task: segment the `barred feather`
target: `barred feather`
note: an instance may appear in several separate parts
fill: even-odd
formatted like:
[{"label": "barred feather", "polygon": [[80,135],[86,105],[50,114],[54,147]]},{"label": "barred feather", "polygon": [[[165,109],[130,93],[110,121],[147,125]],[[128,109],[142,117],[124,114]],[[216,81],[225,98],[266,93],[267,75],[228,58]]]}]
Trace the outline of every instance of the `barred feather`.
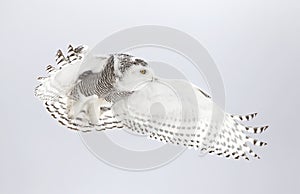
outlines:
[{"label": "barred feather", "polygon": [[58,66],[60,68],[68,64],[68,61],[63,54],[61,50],[58,50],[56,56],[56,60],[55,58],[56,62],[56,63]]},{"label": "barred feather", "polygon": [[[192,87],[189,83],[183,81],[173,80],[168,80],[162,85],[153,82],[140,91],[135,93],[123,101],[121,101],[112,107],[118,119],[122,120],[125,126],[134,132],[142,134],[146,134],[149,138],[162,142],[194,149],[207,153],[225,157],[225,158],[242,159],[249,160],[249,156],[259,159],[260,158],[250,147],[250,145],[263,146],[267,145],[266,143],[251,137],[246,133],[250,132],[260,132],[266,129],[266,127],[258,128],[245,127],[242,123],[230,114],[225,113],[212,102],[212,100],[202,93],[199,89],[192,86],[193,90],[195,96],[198,102],[198,106],[191,102],[190,95],[186,88]],[[155,116],[149,111],[156,102],[160,102],[164,105],[165,113],[160,112]],[[175,95],[173,95],[174,90],[179,92]],[[168,85],[172,90],[164,86]],[[180,98],[180,102],[175,101]],[[183,107],[184,111],[179,109]],[[213,116],[215,113],[216,117]]]},{"label": "barred feather", "polygon": [[65,84],[69,89],[62,86],[64,86],[60,79],[66,80],[65,77],[70,77],[69,82],[70,83],[77,77],[79,76],[78,72],[73,72],[66,68],[61,67],[69,67],[75,64],[81,64],[84,56],[83,53],[86,52],[87,48],[86,46],[80,46],[74,49],[71,45],[69,45],[67,55],[67,57],[64,56],[61,50],[58,50],[56,57],[56,62],[59,68],[60,69],[56,69],[50,65],[47,66],[46,70],[50,75],[47,77],[39,77],[38,79],[41,83],[35,89],[35,96],[42,100],[46,109],[54,119],[55,119],[62,125],[70,129],[78,131],[87,132],[94,130],[101,131],[107,129],[119,128],[123,128],[121,121],[116,120],[111,111],[105,111],[105,114],[101,115],[98,119],[98,123],[91,123],[87,115],[88,110],[84,109],[80,111],[76,118],[69,118],[69,104],[72,99],[68,96],[69,92],[68,91],[73,87],[69,83]]},{"label": "barred feather", "polygon": [[73,62],[73,61],[78,59],[78,55],[76,54],[74,49],[72,45],[69,45],[68,47],[67,56],[67,60],[68,58],[69,62]]},{"label": "barred feather", "polygon": [[235,120],[244,121],[248,121],[256,117],[258,113],[251,113],[253,114],[241,115],[231,115]]},{"label": "barred feather", "polygon": [[[146,62],[125,54],[116,54],[101,58],[90,58],[85,61],[87,46],[80,46],[75,48],[69,44],[66,57],[59,49],[55,58],[58,68],[48,65],[46,69],[48,76],[38,78],[39,84],[35,89],[35,95],[43,102],[46,109],[54,119],[69,129],[82,132],[99,131],[110,129],[118,129],[126,127],[136,133],[145,134],[149,138],[162,142],[194,149],[207,153],[228,158],[249,160],[249,156],[259,159],[260,157],[252,150],[251,145],[262,147],[268,144],[251,136],[265,131],[269,126],[254,127],[246,126],[241,122],[253,119],[258,113],[243,115],[232,115],[225,112],[213,102],[210,96],[189,82],[181,80],[153,79],[137,90],[120,90],[115,84],[122,79],[122,75],[133,65],[147,66]],[[82,68],[84,60],[86,64]]]}]

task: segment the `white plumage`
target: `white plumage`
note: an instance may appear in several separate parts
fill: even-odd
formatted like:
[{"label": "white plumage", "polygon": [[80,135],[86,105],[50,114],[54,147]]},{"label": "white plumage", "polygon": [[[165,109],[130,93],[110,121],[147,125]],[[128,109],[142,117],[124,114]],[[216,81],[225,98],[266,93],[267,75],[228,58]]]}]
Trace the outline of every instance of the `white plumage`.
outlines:
[{"label": "white plumage", "polygon": [[256,113],[243,116],[227,114],[215,104],[208,95],[191,83],[183,80],[174,80],[155,77],[153,72],[146,62],[133,56],[122,54],[117,54],[100,57],[88,55],[87,47],[81,46],[74,48],[69,46],[66,58],[59,49],[56,58],[57,68],[47,66],[49,77],[38,78],[41,83],[35,90],[35,95],[41,99],[53,118],[70,129],[86,132],[93,130],[99,131],[126,127],[136,133],[142,133],[153,139],[163,142],[187,147],[235,159],[243,158],[248,160],[250,156],[260,158],[250,148],[249,144],[263,146],[267,144],[249,136],[252,133],[260,133],[266,130],[268,126],[258,127],[246,127],[240,121],[247,121],[255,117]]}]

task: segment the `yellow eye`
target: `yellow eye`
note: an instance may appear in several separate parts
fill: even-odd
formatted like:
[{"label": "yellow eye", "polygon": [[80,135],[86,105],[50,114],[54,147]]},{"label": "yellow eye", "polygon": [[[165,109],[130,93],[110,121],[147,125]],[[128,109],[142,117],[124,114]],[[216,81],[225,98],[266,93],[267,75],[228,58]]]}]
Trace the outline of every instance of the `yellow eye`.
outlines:
[{"label": "yellow eye", "polygon": [[142,74],[146,74],[146,70],[142,69],[144,70],[140,70],[141,75]]}]

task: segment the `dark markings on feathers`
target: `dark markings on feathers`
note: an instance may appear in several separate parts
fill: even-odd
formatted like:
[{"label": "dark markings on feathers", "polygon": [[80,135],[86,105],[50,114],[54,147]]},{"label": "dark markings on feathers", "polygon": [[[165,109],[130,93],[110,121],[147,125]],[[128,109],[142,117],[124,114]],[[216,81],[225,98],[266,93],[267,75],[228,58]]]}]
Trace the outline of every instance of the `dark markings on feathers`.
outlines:
[{"label": "dark markings on feathers", "polygon": [[[49,104],[49,102],[47,101],[43,104],[45,104],[46,108],[50,113],[53,118],[57,119],[57,120],[60,124],[65,126],[70,129],[83,132],[89,132],[92,130],[90,129],[86,129],[84,128],[99,127],[101,128],[101,130],[117,128],[123,128],[122,124],[121,126],[121,121],[105,121],[112,118],[114,118],[115,117],[108,116],[104,118],[98,119],[101,121],[103,121],[103,123],[98,125],[92,125],[94,124],[86,125],[80,124],[73,122],[77,120],[80,121],[84,121],[80,118],[77,118],[74,120],[67,118],[67,115],[59,112],[59,110],[65,110],[65,108],[60,101],[58,101],[61,106],[62,106],[61,109],[57,107],[53,104]],[[112,126],[107,126],[107,125],[111,125]],[[119,123],[119,127],[118,125]]]},{"label": "dark markings on feathers", "polygon": [[90,70],[88,71],[86,71],[81,74],[78,78],[80,80],[82,80],[88,76],[94,73]]},{"label": "dark markings on feathers", "polygon": [[100,107],[101,112],[102,111],[107,111],[112,109],[109,107]]},{"label": "dark markings on feathers", "polygon": [[120,58],[120,65],[119,69],[121,73],[123,73],[133,65],[137,65],[146,66],[149,65],[144,61],[140,59],[137,59],[133,60],[133,56],[126,54],[118,54],[118,58]]},{"label": "dark markings on feathers", "polygon": [[[241,145],[237,145],[237,139],[244,140],[245,137],[240,135],[236,135],[234,130],[238,130],[240,132],[248,131],[258,133],[267,129],[267,127],[241,127],[238,129],[236,124],[232,129],[233,134],[229,131],[222,131],[223,135],[220,134],[220,138],[227,142],[219,141],[227,147],[231,151],[223,151],[216,147],[210,146],[213,142],[212,140],[203,138],[204,142],[208,144],[207,150],[211,153],[215,153],[218,155],[226,155],[226,157],[231,157],[238,159],[241,157],[248,159],[244,151],[249,152],[253,157],[259,158],[259,156],[252,151],[247,145],[248,142],[261,146],[266,145],[266,143],[252,138],[246,138],[247,140],[243,149]],[[95,84],[88,82],[84,84],[89,87],[95,89],[93,90],[98,92],[100,84],[102,90],[108,89],[108,91],[96,93],[101,95],[109,101],[114,101],[116,96],[128,95],[131,93],[121,93],[121,91],[113,91],[113,85],[116,80],[114,73],[113,64],[108,63],[105,67],[104,70],[96,75],[91,71],[84,72],[79,78],[82,84],[93,76],[97,78]],[[169,134],[173,135],[173,132],[169,132],[159,128],[155,128],[155,133],[150,136],[165,142],[171,142],[175,144],[199,148],[199,140],[196,145],[194,140],[189,140],[190,134],[176,133],[174,135],[178,137],[168,137]],[[64,125],[73,130],[78,130],[77,126],[82,126],[72,122],[73,120],[68,119],[65,114],[59,112],[59,110],[64,109],[64,104],[53,104],[45,103],[47,109],[51,114],[52,117],[57,118],[62,125]],[[135,60],[130,60],[126,62],[121,60],[122,73],[132,65],[147,65],[141,59],[137,59]],[[147,130],[149,126],[133,122],[133,124],[129,124],[129,126],[140,133],[150,133]],[[120,122],[108,122],[103,123],[97,130],[101,131],[101,130],[117,128],[121,128],[124,126],[104,126],[107,125],[113,125]],[[231,116],[237,120],[249,120],[255,117],[256,113],[243,116]],[[77,56],[73,47],[69,47],[67,59],[72,60]],[[60,54],[57,58],[58,63],[63,63],[65,59],[61,52]],[[208,98],[211,97],[199,89],[202,94]],[[107,67],[109,74],[102,74]],[[92,131],[89,129],[83,129],[80,131],[87,132]],[[224,133],[229,134],[230,138],[225,138]],[[171,127],[171,124],[163,124],[163,126]],[[130,58],[130,55],[122,55],[126,58]],[[53,67],[48,66],[47,70],[50,71]],[[191,127],[186,127],[187,131],[191,129]],[[112,80],[107,81],[107,78],[111,78]],[[87,92],[87,96],[89,96],[90,92]],[[171,128],[176,128],[173,124]],[[212,134],[208,133],[206,134],[209,136]],[[205,148],[200,149],[205,151]],[[77,88],[81,91],[81,88]]]},{"label": "dark markings on feathers", "polygon": [[59,123],[65,126],[65,123],[60,120],[58,120]]},{"label": "dark markings on feathers", "polygon": [[210,98],[211,98],[209,95],[200,89],[198,87],[198,89],[205,97]]},{"label": "dark markings on feathers", "polygon": [[256,116],[257,116],[257,113],[251,113],[253,114],[248,114],[243,116],[241,115],[231,115],[231,117],[237,120],[244,121],[248,121],[252,119]]},{"label": "dark markings on feathers", "polygon": [[116,76],[114,70],[114,56],[110,56],[105,67],[104,68],[100,73],[94,73],[91,71],[87,71],[83,73],[79,76],[80,81],[74,88],[71,92],[71,98],[75,100],[78,100],[79,96],[79,92],[85,96],[89,96],[96,95],[100,98],[104,98],[105,100],[110,102],[114,102],[118,100],[123,97],[124,97],[129,95],[133,93],[130,91],[118,91],[114,89],[114,85],[116,81]]},{"label": "dark markings on feathers", "polygon": [[77,47],[73,50],[77,53],[81,53],[83,51],[84,47],[81,45]]},{"label": "dark markings on feathers", "polygon": [[60,66],[63,65],[64,65],[68,62],[67,61],[61,50],[58,50],[56,56],[56,64]]},{"label": "dark markings on feathers", "polygon": [[261,127],[245,127],[245,130],[250,132],[257,133],[261,133],[265,131],[267,129],[268,129],[269,126],[265,126]]},{"label": "dark markings on feathers", "polygon": [[257,140],[255,139],[253,140],[254,146],[256,144]]},{"label": "dark markings on feathers", "polygon": [[[156,128],[148,124],[148,125],[143,124],[143,128],[152,128],[156,131],[149,135],[149,137],[158,140],[165,142],[170,142],[176,145],[181,145],[190,147],[194,147],[196,149],[204,150],[204,148],[198,148],[201,146],[207,146],[209,152],[224,156],[228,158],[238,159],[242,158],[246,160],[249,160],[245,152],[247,152],[255,158],[259,159],[260,157],[256,154],[249,147],[246,142],[249,142],[255,145],[263,146],[267,144],[258,140],[255,140],[246,136],[241,137],[241,134],[235,134],[235,132],[227,131],[222,131],[222,133],[226,134],[228,133],[231,137],[224,140],[229,143],[226,143],[223,141],[215,141],[215,138],[211,139],[210,137],[202,138],[203,141],[199,147],[200,140],[196,140],[197,144],[196,145],[195,140],[191,140],[187,138],[190,134],[175,133],[164,130],[160,128]],[[145,120],[135,116],[134,118],[142,123],[147,122],[158,123],[154,119],[153,121],[149,120],[145,121]],[[210,145],[218,145],[221,144],[223,148],[226,147],[228,148],[226,152],[221,150],[222,149],[210,147]],[[225,138],[225,136],[220,134],[216,134],[208,132],[207,135],[212,137],[220,136],[221,140]],[[139,131],[141,127],[135,127],[136,123],[135,125],[130,127],[134,132]],[[237,145],[237,141],[238,139],[242,141],[246,140],[243,145]],[[236,123],[234,125],[238,131],[242,133],[242,129],[237,129],[239,125]],[[164,126],[172,127],[167,122]],[[256,131],[259,131],[260,127],[256,127],[259,129]],[[172,138],[168,135],[171,134]],[[254,129],[251,126],[250,129]],[[264,126],[260,128],[265,128]],[[227,128],[230,126],[226,126]],[[170,137],[172,141],[169,139]]]},{"label": "dark markings on feathers", "polygon": [[79,129],[68,126],[67,128],[71,129],[72,130],[79,131],[77,130]]},{"label": "dark markings on feathers", "polygon": [[115,75],[114,72],[114,60],[112,55],[108,60],[107,64],[106,65],[103,70],[99,73],[92,73],[91,71],[85,72],[78,77],[82,80],[74,87],[74,88],[71,93],[71,97],[72,97],[76,100],[77,100],[79,96],[79,92],[85,96],[89,96],[96,95],[100,98],[103,98],[107,94],[113,89],[113,85],[116,81]]}]

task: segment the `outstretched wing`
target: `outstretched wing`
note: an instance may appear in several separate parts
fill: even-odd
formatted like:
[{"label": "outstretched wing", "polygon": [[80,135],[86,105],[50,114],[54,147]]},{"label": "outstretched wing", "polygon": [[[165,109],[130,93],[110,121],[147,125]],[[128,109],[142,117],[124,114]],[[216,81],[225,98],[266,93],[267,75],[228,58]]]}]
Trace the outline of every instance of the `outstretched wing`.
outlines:
[{"label": "outstretched wing", "polygon": [[[102,71],[107,61],[105,57],[101,59],[85,54],[86,48],[82,46],[75,48],[69,45],[67,56],[64,56],[61,50],[58,51],[56,57],[57,69],[49,64],[46,69],[49,74],[47,77],[41,77],[37,79],[42,83],[35,88],[35,95],[42,100],[47,110],[53,118],[63,125],[74,130],[86,132],[93,130],[101,131],[106,129],[121,128],[126,127],[137,133],[146,134],[149,138],[168,143],[197,149],[208,153],[235,159],[243,158],[249,160],[248,155],[259,158],[250,147],[251,145],[264,146],[267,144],[252,137],[250,133],[261,133],[267,129],[267,126],[259,127],[251,127],[243,125],[240,121],[247,121],[255,117],[256,113],[243,116],[237,115],[232,115],[225,112],[213,102],[209,95],[204,92],[190,83],[182,80],[169,80],[161,79],[148,83],[142,88],[116,102],[107,107],[103,106],[99,106],[104,100],[94,96],[84,97],[84,102],[80,104],[79,111],[73,110],[78,105],[70,103],[70,93],[74,87],[79,81],[92,73],[98,73]],[[70,116],[70,111],[77,112],[75,117]],[[92,109],[96,114],[91,113]]]},{"label": "outstretched wing", "polygon": [[114,105],[112,109],[117,118],[123,121],[124,125],[134,132],[145,134],[150,138],[163,142],[197,149],[208,153],[235,159],[243,158],[249,160],[249,155],[259,159],[259,157],[250,147],[250,145],[264,146],[266,143],[250,137],[249,133],[260,133],[266,130],[268,126],[260,127],[246,127],[239,121],[248,120],[257,114],[252,114],[244,116],[234,116],[224,112],[221,108],[216,105],[208,95],[188,82],[181,80],[167,80],[159,79],[158,81],[149,83],[143,88],[125,99],[120,101]]},{"label": "outstretched wing", "polygon": [[[70,102],[71,100],[69,94],[74,87],[81,76],[84,76],[84,72],[100,72],[103,68],[104,63],[100,63],[107,58],[101,60],[91,57],[86,59],[87,53],[87,46],[81,46],[74,48],[70,45],[68,48],[67,56],[64,56],[61,50],[57,51],[56,58],[57,69],[49,64],[46,69],[48,73],[48,77],[39,77],[40,84],[35,89],[35,96],[42,100],[46,109],[54,119],[55,119],[61,124],[70,129],[84,132],[88,132],[92,130],[103,131],[101,130],[116,128],[122,128],[123,126],[119,120],[114,117],[109,107],[101,107],[107,109],[100,115],[96,124],[91,122],[90,117],[88,117],[90,109],[88,109],[89,103],[92,103],[92,99],[86,101],[86,103],[81,106],[79,111],[75,118],[70,118],[70,111],[72,108]],[[83,65],[84,63],[88,65]]]}]

